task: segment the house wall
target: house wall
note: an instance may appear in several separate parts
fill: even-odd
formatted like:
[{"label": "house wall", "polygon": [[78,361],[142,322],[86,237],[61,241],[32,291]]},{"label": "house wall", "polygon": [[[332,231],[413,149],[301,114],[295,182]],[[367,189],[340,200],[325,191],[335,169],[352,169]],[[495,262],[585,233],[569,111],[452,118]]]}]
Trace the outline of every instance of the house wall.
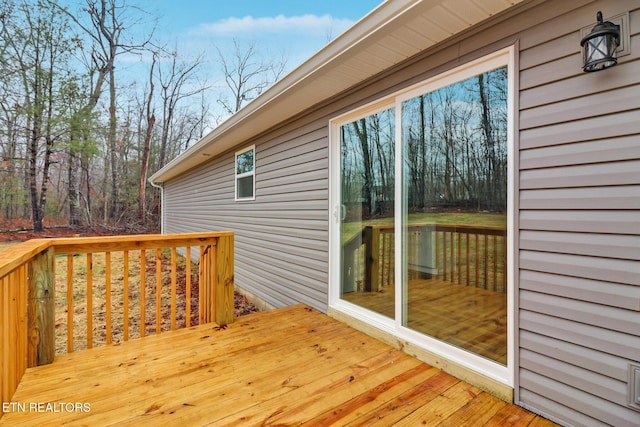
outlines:
[{"label": "house wall", "polygon": [[[587,5],[571,13],[558,16],[522,33],[520,37],[520,76],[519,289],[519,400],[529,407],[537,409],[572,424],[591,426],[606,424],[621,426],[640,425],[640,413],[628,408],[628,364],[640,361],[640,95],[640,6],[637,1],[603,1]],[[580,38],[578,32],[566,33],[566,29],[578,29],[594,21],[597,10],[602,10],[605,17],[629,11],[632,53],[621,58],[618,66],[596,73],[581,73],[576,52]]]},{"label": "house wall", "polygon": [[[634,0],[532,2],[526,11],[500,23],[484,25],[394,69],[275,130],[237,148],[256,143],[256,202],[233,202],[233,152],[228,153],[165,184],[165,232],[229,229],[236,232],[236,283],[276,307],[301,301],[323,311],[327,309],[328,256],[328,121],[335,116],[505,46],[516,44],[519,51],[517,137],[516,253],[515,268],[518,289],[516,403],[569,425],[640,425],[640,413],[628,407],[627,379],[629,362],[640,363],[640,57],[640,4]],[[582,73],[579,28],[593,24],[598,9],[607,17],[629,11],[631,54],[622,58],[618,66],[598,73]]]},{"label": "house wall", "polygon": [[328,257],[328,159],[327,131],[325,122],[314,121],[301,127],[290,126],[276,133],[237,147],[241,149],[255,142],[256,201],[234,202],[234,173],[235,149],[165,184],[165,217],[164,232],[168,233],[213,230],[231,230],[235,232],[235,279],[237,286],[251,293],[269,305],[278,307],[302,302],[323,311],[327,309]]}]

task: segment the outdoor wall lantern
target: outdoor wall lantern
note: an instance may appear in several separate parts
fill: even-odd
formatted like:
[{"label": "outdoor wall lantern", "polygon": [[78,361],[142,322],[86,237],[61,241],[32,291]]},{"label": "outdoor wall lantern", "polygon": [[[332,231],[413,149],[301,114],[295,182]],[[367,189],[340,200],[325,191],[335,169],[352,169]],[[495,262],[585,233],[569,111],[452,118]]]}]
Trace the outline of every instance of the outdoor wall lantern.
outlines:
[{"label": "outdoor wall lantern", "polygon": [[616,50],[620,43],[620,26],[608,21],[604,22],[601,11],[597,11],[597,23],[593,28],[590,33],[581,40],[581,44],[583,51],[583,70],[586,72],[592,72],[599,71],[617,64]]}]

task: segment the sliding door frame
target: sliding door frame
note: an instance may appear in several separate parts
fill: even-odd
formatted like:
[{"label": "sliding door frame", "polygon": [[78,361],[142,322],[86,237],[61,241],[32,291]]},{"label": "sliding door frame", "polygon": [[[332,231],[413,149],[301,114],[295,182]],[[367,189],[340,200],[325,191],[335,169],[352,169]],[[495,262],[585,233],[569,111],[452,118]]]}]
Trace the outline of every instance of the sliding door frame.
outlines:
[{"label": "sliding door frame", "polygon": [[[332,119],[329,123],[329,203],[330,209],[329,232],[329,307],[397,338],[408,342],[438,356],[513,388],[515,379],[516,319],[515,259],[517,255],[515,251],[516,218],[515,201],[517,195],[515,185],[517,178],[515,170],[516,160],[515,98],[516,94],[515,46],[510,46],[472,61]],[[403,197],[402,160],[402,102],[418,95],[430,92],[473,76],[503,66],[508,66],[507,137],[507,259],[507,366],[500,364],[403,326],[405,293],[401,286],[404,282],[402,233],[395,232],[395,250],[396,256],[395,269],[395,318],[391,319],[344,300],[341,296],[341,221],[343,210],[341,205],[340,126],[385,109],[395,107],[395,230],[402,230]]]}]

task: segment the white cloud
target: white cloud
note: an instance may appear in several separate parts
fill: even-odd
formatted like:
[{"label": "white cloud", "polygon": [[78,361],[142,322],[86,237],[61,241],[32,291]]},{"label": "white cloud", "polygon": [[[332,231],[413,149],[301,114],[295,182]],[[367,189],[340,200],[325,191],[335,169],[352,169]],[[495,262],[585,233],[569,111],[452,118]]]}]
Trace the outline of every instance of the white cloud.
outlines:
[{"label": "white cloud", "polygon": [[273,17],[257,17],[248,16],[241,18],[232,17],[210,23],[200,25],[195,31],[195,33],[220,36],[240,36],[246,34],[263,34],[267,33],[276,34],[297,34],[323,36],[330,34],[334,37],[353,25],[354,21],[347,19],[337,19],[327,14],[321,16],[310,14],[298,16],[289,16],[280,15]]}]

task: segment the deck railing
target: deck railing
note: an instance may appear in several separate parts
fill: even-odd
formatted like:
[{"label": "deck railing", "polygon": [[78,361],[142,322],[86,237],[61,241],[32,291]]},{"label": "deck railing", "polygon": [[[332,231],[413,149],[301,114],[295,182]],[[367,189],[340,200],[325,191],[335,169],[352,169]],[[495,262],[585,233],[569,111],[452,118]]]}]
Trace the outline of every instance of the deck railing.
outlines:
[{"label": "deck railing", "polygon": [[[62,346],[62,352],[74,352],[74,324],[77,307],[83,306],[84,329],[80,335],[86,335],[86,348],[101,344],[112,344],[114,335],[112,325],[116,311],[122,323],[117,342],[131,339],[130,324],[139,324],[138,337],[199,323],[217,322],[220,326],[232,323],[234,315],[234,245],[232,232],[212,232],[183,234],[35,239],[0,251],[0,401],[6,402],[10,400],[26,368],[51,363],[55,355],[56,333],[66,317],[66,346]],[[116,301],[112,296],[112,285],[123,291]],[[178,290],[177,271],[182,271],[181,289]],[[56,313],[56,306],[64,305],[66,313]],[[56,280],[66,291],[56,293]],[[192,306],[199,316],[192,321]],[[191,262],[192,255],[197,255],[197,265]],[[113,258],[119,258],[116,268]],[[95,286],[99,278],[101,286]]]},{"label": "deck railing", "polygon": [[[506,259],[507,255],[506,230],[500,227],[424,223],[422,224],[410,224],[407,228],[406,256],[408,267],[407,272],[409,280],[435,278],[466,286],[471,286],[499,292],[506,292]],[[348,288],[364,291],[375,292],[395,283],[395,230],[393,225],[369,225],[343,245],[343,281]]]}]

